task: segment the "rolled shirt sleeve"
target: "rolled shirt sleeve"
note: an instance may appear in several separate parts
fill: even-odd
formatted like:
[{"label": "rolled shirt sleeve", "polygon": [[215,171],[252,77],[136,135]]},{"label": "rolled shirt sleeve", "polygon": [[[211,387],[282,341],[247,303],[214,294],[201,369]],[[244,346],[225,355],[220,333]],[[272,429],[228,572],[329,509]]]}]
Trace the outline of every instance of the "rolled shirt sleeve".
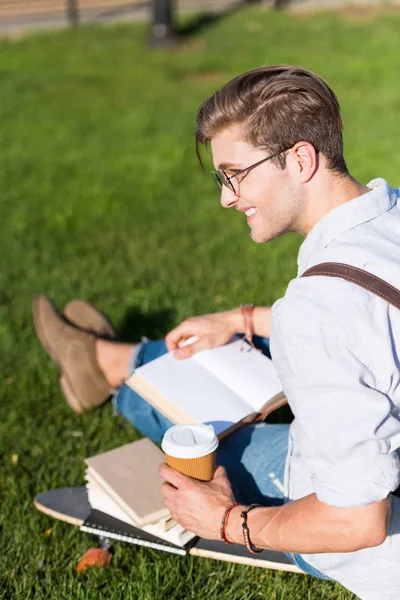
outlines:
[{"label": "rolled shirt sleeve", "polygon": [[383,499],[400,485],[400,461],[393,440],[399,439],[400,431],[399,421],[394,418],[391,411],[393,405],[389,397],[377,388],[374,374],[355,350],[355,340],[348,339],[345,327],[337,330],[306,316],[303,312],[293,309],[273,318],[273,337],[272,356],[294,415],[296,432],[293,451],[300,459],[304,466],[304,477],[310,477],[312,488],[320,501],[335,507],[352,507],[366,505]]}]

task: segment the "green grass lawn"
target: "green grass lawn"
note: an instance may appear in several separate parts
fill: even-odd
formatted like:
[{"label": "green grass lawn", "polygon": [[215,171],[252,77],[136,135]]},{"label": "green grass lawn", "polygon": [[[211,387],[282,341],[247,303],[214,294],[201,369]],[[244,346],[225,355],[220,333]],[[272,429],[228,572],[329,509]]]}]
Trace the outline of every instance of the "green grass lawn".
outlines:
[{"label": "green grass lawn", "polygon": [[258,64],[279,62],[301,64],[322,74],[339,94],[345,121],[346,159],[355,176],[365,183],[380,175],[396,186],[400,165],[398,129],[400,105],[399,16],[378,14],[361,22],[330,14],[299,17],[250,9],[219,22],[178,48],[153,53],[145,48],[146,29],[143,25],[80,29],[0,43],[0,412],[1,467],[0,476],[0,599],[206,599],[347,600],[354,597],[338,585],[302,576],[254,569],[195,558],[178,558],[117,543],[112,569],[75,574],[76,561],[91,544],[89,536],[40,514],[33,508],[32,499],[38,492],[55,487],[83,484],[83,457],[135,440],[139,434],[120,418],[113,418],[110,405],[80,417],[71,413],[60,394],[57,372],[36,340],[31,318],[31,299],[37,293],[48,293],[60,307],[75,296],[97,303],[111,318],[125,340],[138,340],[142,334],[158,338],[188,315],[223,309],[245,302],[271,304],[284,293],[288,281],[296,275],[296,255],[301,239],[293,235],[259,247],[250,240],[246,221],[235,212],[220,209],[217,190],[196,164],[193,139],[195,112],[202,99],[231,77]]}]

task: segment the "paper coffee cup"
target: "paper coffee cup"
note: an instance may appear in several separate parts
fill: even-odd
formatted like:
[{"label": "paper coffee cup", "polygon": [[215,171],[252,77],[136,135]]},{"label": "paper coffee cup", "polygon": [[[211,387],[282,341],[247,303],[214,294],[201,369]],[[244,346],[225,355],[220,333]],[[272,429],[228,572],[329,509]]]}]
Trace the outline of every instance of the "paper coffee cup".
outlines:
[{"label": "paper coffee cup", "polygon": [[166,455],[167,464],[183,474],[202,481],[210,481],[213,477],[215,469],[215,460],[216,452],[219,442],[212,425],[194,424],[173,425],[165,434],[161,444],[162,449]]}]

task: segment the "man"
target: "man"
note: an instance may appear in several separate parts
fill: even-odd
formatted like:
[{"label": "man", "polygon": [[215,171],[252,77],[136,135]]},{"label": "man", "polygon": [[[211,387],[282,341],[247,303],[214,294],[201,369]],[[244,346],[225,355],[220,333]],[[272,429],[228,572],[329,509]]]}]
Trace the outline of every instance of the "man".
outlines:
[{"label": "man", "polygon": [[[277,475],[270,467],[279,445],[286,462],[281,506],[260,506],[246,514],[251,547],[269,548],[287,552],[306,572],[336,580],[364,600],[395,600],[400,594],[400,502],[391,494],[400,484],[400,465],[397,451],[400,445],[400,374],[399,370],[400,312],[375,295],[343,280],[325,277],[300,278],[309,267],[324,262],[348,263],[371,273],[400,288],[400,190],[391,188],[384,180],[375,180],[364,187],[349,174],[343,157],[342,122],[336,96],[319,76],[303,69],[285,66],[272,66],[255,69],[236,77],[203,103],[197,117],[197,149],[200,157],[200,145],[210,143],[223,206],[235,208],[246,216],[253,240],[261,244],[292,230],[306,237],[298,255],[299,277],[291,282],[284,297],[270,308],[255,308],[253,315],[254,333],[270,339],[272,357],[295,418],[284,442],[271,443],[274,426],[252,426],[246,452],[254,457],[241,459],[266,497],[270,495],[266,480]],[[162,487],[166,507],[183,526],[204,537],[218,539],[229,507],[237,499],[241,504],[232,507],[223,533],[227,541],[245,544],[242,513],[253,499],[243,500],[239,481],[232,489],[234,470],[226,457],[247,433],[229,437],[220,461],[228,470],[218,468],[212,483],[201,483],[190,479],[163,465],[159,470],[165,481]],[[146,345],[136,349],[72,332],[44,299],[38,299],[35,312],[38,333],[63,368],[63,377],[75,382],[79,368],[68,367],[65,351],[68,337],[80,340],[104,381],[104,389],[91,404],[100,403],[108,385],[118,387],[137,363],[146,362]],[[187,320],[166,336],[166,346],[182,359],[199,350],[226,343],[233,333],[244,329],[240,309]],[[145,432],[148,425],[162,433],[170,424],[159,415],[140,417],[145,403],[132,397],[123,385],[116,399],[116,406]],[[195,334],[200,341],[179,350],[180,343]],[[62,341],[49,343],[51,326]],[[258,471],[264,463],[269,465],[267,471]]]}]

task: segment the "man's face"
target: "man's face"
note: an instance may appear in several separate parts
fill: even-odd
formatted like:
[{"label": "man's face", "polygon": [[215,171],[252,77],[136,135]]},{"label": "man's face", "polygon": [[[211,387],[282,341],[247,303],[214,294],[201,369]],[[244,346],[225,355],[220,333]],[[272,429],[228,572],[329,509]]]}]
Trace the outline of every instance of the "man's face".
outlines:
[{"label": "man's face", "polygon": [[[296,172],[287,168],[282,170],[271,161],[267,161],[248,172],[232,179],[237,195],[224,186],[221,193],[221,203],[225,208],[234,207],[244,215],[251,230],[251,238],[258,243],[264,243],[290,231],[295,231],[295,224],[302,206],[301,189],[296,178]],[[211,146],[214,165],[217,170],[223,170],[230,177],[239,171],[267,157],[268,153],[264,150],[243,141],[241,127],[234,125],[226,129],[211,139]]]}]

